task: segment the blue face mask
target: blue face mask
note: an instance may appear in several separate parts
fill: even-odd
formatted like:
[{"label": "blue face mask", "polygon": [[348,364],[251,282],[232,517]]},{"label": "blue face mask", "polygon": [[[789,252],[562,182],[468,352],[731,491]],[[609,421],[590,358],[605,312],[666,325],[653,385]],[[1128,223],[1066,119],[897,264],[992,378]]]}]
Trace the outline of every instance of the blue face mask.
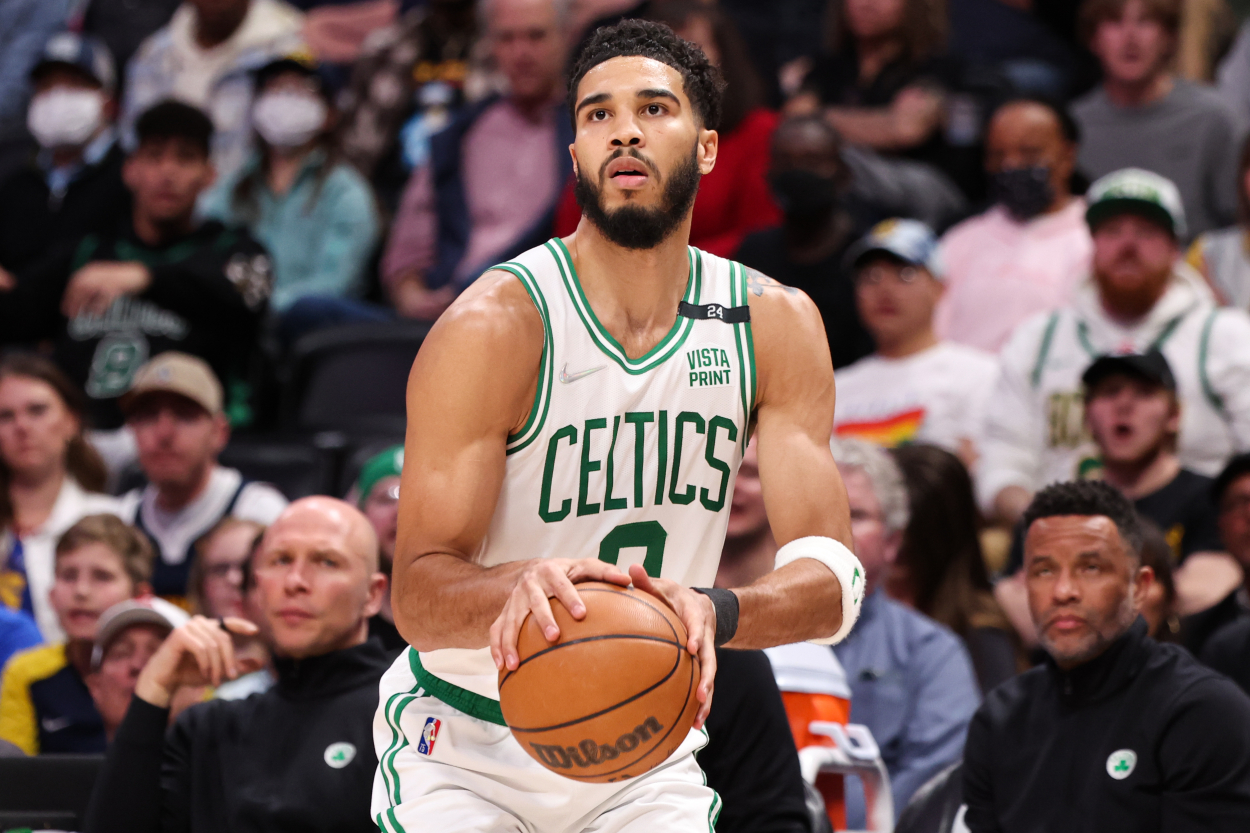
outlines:
[{"label": "blue face mask", "polygon": [[1022,222],[1030,220],[1044,212],[1054,201],[1054,190],[1051,185],[1051,171],[1049,166],[1040,165],[1030,167],[1005,169],[992,175],[991,180],[991,192],[996,202],[1001,203],[1015,219]]}]

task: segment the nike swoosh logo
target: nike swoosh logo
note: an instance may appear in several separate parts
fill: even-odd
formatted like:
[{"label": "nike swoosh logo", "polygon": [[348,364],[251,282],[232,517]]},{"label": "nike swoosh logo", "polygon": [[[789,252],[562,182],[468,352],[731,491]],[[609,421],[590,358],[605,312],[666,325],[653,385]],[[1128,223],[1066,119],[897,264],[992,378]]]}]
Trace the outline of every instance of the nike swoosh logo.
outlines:
[{"label": "nike swoosh logo", "polygon": [[44,731],[50,734],[60,731],[69,727],[71,723],[69,717],[51,718],[44,717],[41,721],[42,727]]},{"label": "nike swoosh logo", "polygon": [[567,368],[566,362],[559,375],[559,381],[566,384],[578,381],[599,371],[605,368],[607,365],[602,365],[569,374]]}]

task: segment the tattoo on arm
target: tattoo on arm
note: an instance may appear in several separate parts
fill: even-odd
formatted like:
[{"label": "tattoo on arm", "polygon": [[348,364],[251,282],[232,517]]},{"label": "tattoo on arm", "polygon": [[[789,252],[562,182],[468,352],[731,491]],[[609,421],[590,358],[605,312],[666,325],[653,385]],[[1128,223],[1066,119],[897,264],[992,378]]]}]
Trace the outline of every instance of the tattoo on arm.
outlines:
[{"label": "tattoo on arm", "polygon": [[766,289],[778,289],[792,295],[797,294],[798,290],[783,284],[753,268],[746,267],[747,277],[746,279],[748,290],[757,296],[762,296]]}]

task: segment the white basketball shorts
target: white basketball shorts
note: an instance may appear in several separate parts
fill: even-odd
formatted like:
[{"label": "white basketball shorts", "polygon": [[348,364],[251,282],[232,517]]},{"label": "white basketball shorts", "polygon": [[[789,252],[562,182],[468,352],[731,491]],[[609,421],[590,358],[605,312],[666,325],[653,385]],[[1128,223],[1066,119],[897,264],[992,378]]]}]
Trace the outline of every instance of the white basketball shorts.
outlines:
[{"label": "white basketball shorts", "polygon": [[639,777],[609,784],[581,783],[546,770],[523,750],[499,717],[497,702],[428,676],[420,677],[409,648],[381,678],[379,707],[374,720],[375,747],[379,762],[373,792],[371,815],[383,833],[695,833],[713,830],[721,805],[720,798],[709,786],[693,754],[708,742],[705,731],[691,731],[680,747],[662,765]]}]

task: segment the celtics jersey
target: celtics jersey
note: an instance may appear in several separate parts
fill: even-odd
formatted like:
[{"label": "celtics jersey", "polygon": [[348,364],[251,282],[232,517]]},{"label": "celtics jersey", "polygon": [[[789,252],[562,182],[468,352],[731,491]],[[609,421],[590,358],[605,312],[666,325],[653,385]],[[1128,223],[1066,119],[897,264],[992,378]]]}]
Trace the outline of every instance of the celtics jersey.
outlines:
[{"label": "celtics jersey", "polygon": [[[712,586],[719,565],[735,478],[747,438],[756,385],[744,266],[689,247],[689,277],[681,311],[669,333],[645,355],[632,359],[599,321],[585,296],[568,250],[558,238],[497,267],[519,279],[541,316],[545,333],[536,394],[526,424],[508,439],[506,469],[499,500],[487,534],[473,560],[484,566],[542,557],[597,558],[622,567],[639,562],[649,574],[690,586]],[[443,649],[418,655],[426,677],[454,687],[497,699],[496,670],[487,650]]]}]

